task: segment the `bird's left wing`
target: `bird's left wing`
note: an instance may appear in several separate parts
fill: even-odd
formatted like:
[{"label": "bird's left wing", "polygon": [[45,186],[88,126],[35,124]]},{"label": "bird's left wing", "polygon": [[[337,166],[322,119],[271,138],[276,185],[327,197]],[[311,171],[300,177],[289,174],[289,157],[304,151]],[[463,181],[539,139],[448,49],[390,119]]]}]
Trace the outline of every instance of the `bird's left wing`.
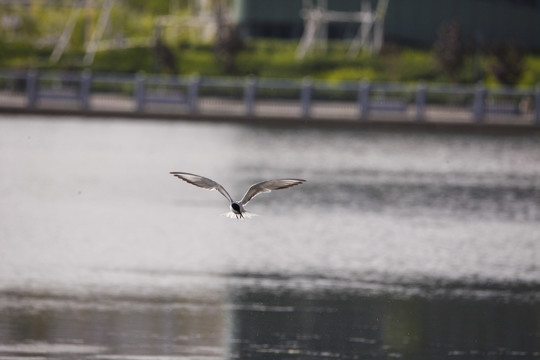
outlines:
[{"label": "bird's left wing", "polygon": [[248,203],[251,199],[261,193],[270,192],[276,190],[287,188],[304,183],[307,180],[299,179],[275,179],[271,180],[265,181],[252,185],[248,190],[240,202],[244,205]]},{"label": "bird's left wing", "polygon": [[189,173],[181,172],[171,172],[169,173],[191,184],[205,189],[212,190],[216,190],[218,191],[231,202],[233,201],[231,197],[222,185],[208,178],[201,176]]}]

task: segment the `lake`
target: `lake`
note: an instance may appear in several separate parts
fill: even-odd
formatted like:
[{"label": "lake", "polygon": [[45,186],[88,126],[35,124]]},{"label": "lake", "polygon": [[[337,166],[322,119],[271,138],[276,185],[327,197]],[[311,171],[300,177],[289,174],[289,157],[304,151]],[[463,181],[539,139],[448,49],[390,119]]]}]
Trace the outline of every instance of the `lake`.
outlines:
[{"label": "lake", "polygon": [[[55,118],[1,115],[0,128],[0,358],[5,359],[415,359],[540,359],[540,133],[518,135],[336,128],[320,128],[308,125],[274,126],[118,119]],[[258,196],[245,207],[258,216],[248,220],[227,219],[228,204],[220,194],[195,187],[170,176],[170,170],[201,174],[222,183],[233,197],[239,200],[250,185],[266,179],[290,177],[307,179],[306,184]]]}]

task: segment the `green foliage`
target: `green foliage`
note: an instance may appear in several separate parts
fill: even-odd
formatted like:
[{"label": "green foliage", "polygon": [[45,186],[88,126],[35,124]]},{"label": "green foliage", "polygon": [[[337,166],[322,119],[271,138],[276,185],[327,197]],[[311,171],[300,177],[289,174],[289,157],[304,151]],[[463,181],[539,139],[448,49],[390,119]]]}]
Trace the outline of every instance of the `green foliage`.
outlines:
[{"label": "green foliage", "polygon": [[536,86],[540,85],[540,57],[529,56],[525,58],[524,72],[519,85],[526,86]]},{"label": "green foliage", "polygon": [[349,59],[346,55],[347,47],[339,43],[330,44],[327,54],[312,54],[301,60],[296,59],[297,41],[287,40],[263,40],[259,42],[251,42],[245,50],[238,54],[239,71],[238,75],[245,75],[250,74],[262,77],[277,78],[300,78],[309,76],[315,79],[350,80],[362,79],[375,77],[378,61],[374,58],[363,54],[356,59]]},{"label": "green foliage", "polygon": [[150,1],[146,0],[124,0],[125,5],[129,8],[142,13],[149,13],[159,15],[165,15],[169,12],[170,8],[170,0],[154,0]]},{"label": "green foliage", "polygon": [[376,71],[372,68],[366,68],[357,66],[355,67],[342,67],[338,68],[325,72],[321,74],[320,78],[331,81],[353,81],[368,80],[370,81],[377,80],[377,75]]},{"label": "green foliage", "polygon": [[38,66],[51,54],[45,49],[35,48],[27,42],[18,41],[14,42],[5,42],[0,39],[0,66],[5,67],[25,68],[27,67]]},{"label": "green foliage", "polygon": [[401,75],[401,81],[416,81],[420,80],[427,81],[436,80],[438,72],[436,64],[431,53],[426,51],[406,50],[398,57],[399,67],[399,72]]},{"label": "green foliage", "polygon": [[499,44],[492,49],[493,59],[490,69],[500,84],[507,86],[514,86],[519,82],[524,70],[524,52],[517,48],[509,45]]},{"label": "green foliage", "polygon": [[96,71],[102,71],[125,72],[133,73],[141,71],[147,72],[149,73],[154,71],[154,66],[155,64],[152,49],[147,47],[139,47],[137,48],[133,48],[121,50],[113,50],[97,53],[93,64],[92,69]]},{"label": "green foliage", "polygon": [[[254,39],[246,41],[243,46],[234,46],[225,58],[216,55],[214,44],[191,40],[188,32],[167,30],[162,32],[164,45],[170,50],[171,68],[177,69],[180,75],[220,76],[224,75],[241,76],[251,75],[267,78],[299,78],[308,77],[338,82],[362,80],[412,82],[452,82],[473,84],[479,81],[495,84],[507,81],[491,72],[498,59],[492,55],[469,54],[462,52],[458,56],[448,49],[462,50],[458,42],[459,36],[455,27],[446,29],[446,46],[439,45],[439,49],[424,50],[387,45],[379,55],[360,54],[353,59],[347,56],[349,42],[329,41],[327,53],[315,52],[300,60],[296,59],[297,40]],[[24,27],[15,32],[4,32],[0,38],[0,67],[24,68],[83,69],[84,43],[89,37],[88,29],[82,19],[77,24],[70,43],[58,64],[48,62],[54,46],[52,40],[61,33],[67,19],[66,8],[61,11],[53,7],[47,11],[44,7],[37,6],[24,13],[12,11],[22,15]],[[136,0],[126,0],[123,8],[113,7],[109,29],[122,29],[121,35],[130,38],[144,39],[153,35],[157,17],[163,12],[167,13],[171,4],[169,0],[151,2]],[[149,44],[133,48],[98,51],[90,69],[95,71],[132,73],[142,71],[149,73],[167,71],[156,57],[155,48]],[[522,71],[513,75],[512,82],[522,86],[533,86],[540,83],[540,57],[529,55],[520,59],[515,57],[499,57],[499,70],[509,69],[516,64],[522,66]],[[95,22],[99,12],[90,10],[85,16],[90,23]],[[188,0],[176,0],[178,4],[176,12],[180,13]],[[451,70],[441,65],[441,56],[447,56]]]},{"label": "green foliage", "polygon": [[186,75],[197,74],[209,76],[214,76],[221,75],[220,69],[216,62],[215,56],[210,48],[204,47],[182,47],[176,49],[179,60],[179,67],[180,73]]}]

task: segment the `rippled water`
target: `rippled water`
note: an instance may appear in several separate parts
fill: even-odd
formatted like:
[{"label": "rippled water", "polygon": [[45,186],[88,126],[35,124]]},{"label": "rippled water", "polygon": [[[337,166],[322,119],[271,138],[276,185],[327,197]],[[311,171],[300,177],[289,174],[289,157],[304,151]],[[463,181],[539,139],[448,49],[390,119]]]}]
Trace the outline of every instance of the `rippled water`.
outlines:
[{"label": "rippled water", "polygon": [[[0,357],[36,357],[109,359],[212,358],[302,359],[307,358],[540,358],[540,136],[536,133],[520,136],[334,129],[305,126],[279,127],[117,120],[54,119],[4,116],[0,118],[0,335]],[[223,217],[228,205],[219,194],[198,189],[169,175],[168,171],[186,171],[208,176],[222,183],[234,197],[240,198],[251,183],[274,177],[299,177],[309,180],[304,185],[258,197],[246,207],[260,216],[242,222]]]}]

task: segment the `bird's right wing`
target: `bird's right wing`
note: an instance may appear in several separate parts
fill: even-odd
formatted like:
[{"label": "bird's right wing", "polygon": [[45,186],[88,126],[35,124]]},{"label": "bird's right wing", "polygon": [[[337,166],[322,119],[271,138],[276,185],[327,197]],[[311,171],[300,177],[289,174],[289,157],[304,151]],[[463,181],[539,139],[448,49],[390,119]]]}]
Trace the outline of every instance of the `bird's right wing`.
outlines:
[{"label": "bird's right wing", "polygon": [[265,181],[252,185],[248,190],[240,202],[245,205],[254,197],[261,193],[270,192],[274,190],[282,189],[290,187],[304,183],[307,180],[299,179],[275,179],[271,180]]},{"label": "bird's right wing", "polygon": [[174,176],[191,184],[205,189],[212,190],[216,190],[222,194],[226,198],[231,202],[233,202],[231,197],[222,185],[208,178],[201,176],[189,173],[181,172],[169,172]]}]

